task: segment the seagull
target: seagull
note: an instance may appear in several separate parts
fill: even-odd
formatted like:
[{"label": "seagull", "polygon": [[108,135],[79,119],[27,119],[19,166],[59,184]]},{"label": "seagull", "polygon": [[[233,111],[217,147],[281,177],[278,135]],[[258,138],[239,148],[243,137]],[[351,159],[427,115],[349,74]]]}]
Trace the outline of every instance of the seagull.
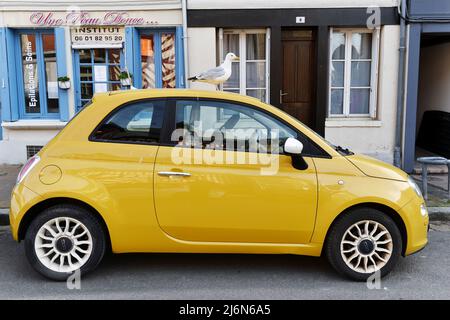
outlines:
[{"label": "seagull", "polygon": [[228,53],[225,58],[224,62],[220,66],[210,69],[195,76],[188,78],[188,80],[208,83],[215,85],[219,88],[219,85],[223,83],[229,79],[231,75],[232,71],[232,61],[239,61],[239,57],[232,53]]}]

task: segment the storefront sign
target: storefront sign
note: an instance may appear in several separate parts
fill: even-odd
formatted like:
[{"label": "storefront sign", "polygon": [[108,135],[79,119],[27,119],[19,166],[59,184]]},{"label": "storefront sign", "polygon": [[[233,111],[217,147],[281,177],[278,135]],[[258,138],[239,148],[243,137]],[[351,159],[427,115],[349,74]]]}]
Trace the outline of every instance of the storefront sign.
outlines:
[{"label": "storefront sign", "polygon": [[80,27],[72,28],[71,31],[72,48],[80,49],[83,48],[118,48],[122,47],[122,43],[124,42],[125,36],[124,28],[116,26],[93,26],[89,27]]},{"label": "storefront sign", "polygon": [[81,11],[71,11],[69,12],[35,12],[31,13],[29,18],[31,23],[34,25],[47,27],[62,26],[66,25],[71,26],[108,26],[121,25],[119,26],[130,25],[140,26],[145,25],[157,25],[159,22],[152,20],[147,20],[146,18],[139,16],[132,16],[130,13],[122,11],[112,11],[101,13],[96,13]]},{"label": "storefront sign", "polygon": [[27,105],[26,110],[31,113],[39,112],[38,97],[38,79],[36,73],[36,61],[34,60],[33,43],[30,41],[26,41],[22,49],[24,53],[24,59],[23,63],[24,67],[24,77],[25,93],[26,95],[25,100]]}]

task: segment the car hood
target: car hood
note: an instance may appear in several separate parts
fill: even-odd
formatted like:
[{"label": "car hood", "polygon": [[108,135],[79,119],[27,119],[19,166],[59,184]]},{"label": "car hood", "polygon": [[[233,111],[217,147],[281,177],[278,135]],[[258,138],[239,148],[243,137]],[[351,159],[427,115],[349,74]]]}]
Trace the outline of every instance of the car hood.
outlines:
[{"label": "car hood", "polygon": [[346,156],[347,159],[361,171],[366,175],[372,177],[387,179],[401,181],[407,181],[408,177],[407,173],[396,167],[381,161],[368,156],[356,154],[350,156]]}]

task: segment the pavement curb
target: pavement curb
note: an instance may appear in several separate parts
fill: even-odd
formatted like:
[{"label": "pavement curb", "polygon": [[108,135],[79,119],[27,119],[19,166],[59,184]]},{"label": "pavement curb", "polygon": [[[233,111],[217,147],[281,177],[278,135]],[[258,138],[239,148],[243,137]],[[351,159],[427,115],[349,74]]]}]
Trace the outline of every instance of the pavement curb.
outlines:
[{"label": "pavement curb", "polygon": [[0,226],[5,226],[9,225],[9,210],[7,209],[0,209]]},{"label": "pavement curb", "polygon": [[450,221],[450,207],[428,207],[429,216],[431,221],[439,221],[441,220]]}]

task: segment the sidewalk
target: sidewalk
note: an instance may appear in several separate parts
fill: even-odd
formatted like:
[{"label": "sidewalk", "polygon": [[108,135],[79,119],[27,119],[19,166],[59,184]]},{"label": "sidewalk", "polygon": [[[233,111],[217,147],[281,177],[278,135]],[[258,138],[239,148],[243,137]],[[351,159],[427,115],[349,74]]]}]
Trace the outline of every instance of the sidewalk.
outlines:
[{"label": "sidewalk", "polygon": [[0,165],[0,209],[5,208],[9,208],[9,204],[11,192],[16,181],[16,179],[21,167],[20,165]]}]

